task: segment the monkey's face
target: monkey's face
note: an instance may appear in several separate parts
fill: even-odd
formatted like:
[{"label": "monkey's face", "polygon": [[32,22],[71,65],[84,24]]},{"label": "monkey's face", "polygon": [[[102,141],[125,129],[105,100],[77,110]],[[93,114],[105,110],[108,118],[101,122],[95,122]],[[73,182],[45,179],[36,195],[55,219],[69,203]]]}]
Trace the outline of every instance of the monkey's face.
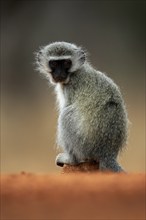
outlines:
[{"label": "monkey's face", "polygon": [[55,42],[41,48],[36,54],[36,58],[37,70],[38,70],[42,73],[49,79],[52,84],[60,83],[62,84],[66,84],[70,82],[70,80],[74,73],[78,71],[86,61],[86,55],[85,51],[81,50],[83,49],[75,45],[70,43],[64,42]]},{"label": "monkey's face", "polygon": [[68,83],[70,75],[69,69],[70,71],[72,64],[72,63],[70,59],[63,59],[59,60],[50,60],[48,66],[49,64],[49,69],[51,70],[50,73],[54,82],[57,83],[64,83],[64,84]]}]

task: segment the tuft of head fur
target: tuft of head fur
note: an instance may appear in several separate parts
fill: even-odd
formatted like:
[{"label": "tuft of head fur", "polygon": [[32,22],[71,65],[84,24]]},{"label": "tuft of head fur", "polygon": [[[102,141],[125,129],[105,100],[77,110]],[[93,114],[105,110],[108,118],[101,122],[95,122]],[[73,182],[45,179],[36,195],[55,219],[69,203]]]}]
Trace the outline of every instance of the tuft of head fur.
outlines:
[{"label": "tuft of head fur", "polygon": [[55,42],[43,47],[41,47],[39,51],[35,53],[36,55],[36,69],[41,73],[45,74],[47,78],[50,77],[50,74],[49,74],[51,71],[48,64],[50,60],[51,60],[70,59],[72,62],[72,66],[70,70],[71,73],[76,71],[81,68],[84,63],[85,63],[87,55],[85,51],[80,47],[79,47],[74,44],[66,42]]}]

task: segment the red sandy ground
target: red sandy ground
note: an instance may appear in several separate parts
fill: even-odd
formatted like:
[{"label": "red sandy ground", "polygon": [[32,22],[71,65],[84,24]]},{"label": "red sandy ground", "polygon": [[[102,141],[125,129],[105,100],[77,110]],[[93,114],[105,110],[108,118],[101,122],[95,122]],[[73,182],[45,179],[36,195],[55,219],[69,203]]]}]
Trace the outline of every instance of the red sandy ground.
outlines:
[{"label": "red sandy ground", "polygon": [[60,219],[65,220],[88,220],[104,220],[145,220],[145,174],[102,174],[97,172],[95,173],[71,173],[48,175],[43,175],[27,174],[23,173],[19,175],[2,175],[1,180],[1,220],[56,220]]}]

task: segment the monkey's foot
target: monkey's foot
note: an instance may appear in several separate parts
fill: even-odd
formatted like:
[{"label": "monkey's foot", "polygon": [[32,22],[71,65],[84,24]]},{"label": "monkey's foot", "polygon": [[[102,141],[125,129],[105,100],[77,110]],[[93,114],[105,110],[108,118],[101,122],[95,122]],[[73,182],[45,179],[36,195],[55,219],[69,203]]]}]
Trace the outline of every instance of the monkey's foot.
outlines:
[{"label": "monkey's foot", "polygon": [[65,165],[63,164],[73,165],[77,164],[76,161],[75,161],[72,159],[70,157],[67,153],[59,153],[56,158],[56,165],[63,167]]},{"label": "monkey's foot", "polygon": [[107,162],[103,161],[100,161],[100,166],[99,167],[101,171],[107,171],[118,172],[122,172],[126,173],[123,169],[118,163],[116,160],[112,160],[110,161],[105,161]]}]

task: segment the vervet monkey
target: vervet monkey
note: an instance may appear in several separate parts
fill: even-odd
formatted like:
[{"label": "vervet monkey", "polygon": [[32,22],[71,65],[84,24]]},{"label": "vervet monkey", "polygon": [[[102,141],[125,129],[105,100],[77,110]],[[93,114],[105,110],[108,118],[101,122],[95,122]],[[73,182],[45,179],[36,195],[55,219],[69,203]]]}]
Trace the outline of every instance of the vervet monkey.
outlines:
[{"label": "vervet monkey", "polygon": [[128,122],[126,108],[118,86],[107,76],[103,73],[93,68],[91,64],[88,61],[86,52],[82,48],[75,45],[75,44],[64,42],[55,42],[41,48],[36,57],[37,69],[46,76],[55,87],[55,88],[59,105],[58,131],[57,140],[58,145],[63,149],[64,153],[59,154],[56,159],[56,164],[62,166],[65,164],[76,165],[80,163],[94,161],[99,163],[100,170],[108,170],[116,172],[119,172],[123,170],[117,161],[117,157],[120,150],[122,149],[126,142],[127,136],[127,128]]}]

